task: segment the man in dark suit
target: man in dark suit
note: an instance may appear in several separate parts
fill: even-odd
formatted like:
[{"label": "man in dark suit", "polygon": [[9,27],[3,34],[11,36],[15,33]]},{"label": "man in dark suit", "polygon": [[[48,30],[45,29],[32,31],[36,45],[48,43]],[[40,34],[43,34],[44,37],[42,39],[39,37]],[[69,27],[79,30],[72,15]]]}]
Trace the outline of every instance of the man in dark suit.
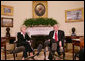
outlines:
[{"label": "man in dark suit", "polygon": [[[49,33],[49,38],[50,44],[50,48],[52,48],[52,44],[53,42],[57,43],[57,52],[59,56],[61,55],[60,52],[60,48],[64,46],[64,40],[65,38],[64,31],[60,30],[58,30],[59,28],[57,24],[53,26],[54,30]],[[49,57],[47,58],[52,59],[52,55],[53,54],[49,53]]]}]

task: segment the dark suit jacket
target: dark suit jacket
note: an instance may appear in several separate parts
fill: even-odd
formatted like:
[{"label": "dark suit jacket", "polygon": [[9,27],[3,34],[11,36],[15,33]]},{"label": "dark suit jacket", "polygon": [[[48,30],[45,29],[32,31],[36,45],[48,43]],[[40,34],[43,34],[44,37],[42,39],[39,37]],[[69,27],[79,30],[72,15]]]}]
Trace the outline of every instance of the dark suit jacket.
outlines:
[{"label": "dark suit jacket", "polygon": [[[58,41],[61,41],[62,43],[62,47],[64,44],[64,40],[65,38],[64,31],[60,30],[58,30]],[[52,43],[53,40],[54,30],[49,33],[49,38],[51,41]]]},{"label": "dark suit jacket", "polygon": [[18,46],[21,46],[26,44],[28,40],[29,42],[30,38],[26,32],[25,37],[20,33],[22,32],[18,32],[17,35],[17,40]]}]

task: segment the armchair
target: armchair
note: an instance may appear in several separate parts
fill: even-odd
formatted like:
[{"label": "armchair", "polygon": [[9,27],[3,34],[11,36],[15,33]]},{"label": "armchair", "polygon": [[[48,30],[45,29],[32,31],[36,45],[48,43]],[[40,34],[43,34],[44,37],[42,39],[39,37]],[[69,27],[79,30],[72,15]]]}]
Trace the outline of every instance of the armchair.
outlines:
[{"label": "armchair", "polygon": [[[57,44],[54,42],[53,41],[51,46],[53,46],[51,48],[49,47],[50,43],[48,40],[46,42],[45,40],[44,47],[44,60],[46,60],[46,52],[50,51],[49,52],[49,54],[52,56],[49,56],[55,60],[56,59],[55,56],[57,57],[58,56],[60,59],[61,57],[57,55],[55,53],[57,49]],[[64,42],[62,42],[63,44],[62,43],[63,47],[64,48],[60,49],[60,50],[62,54],[61,55],[63,54],[63,61],[65,58],[65,51],[64,46]]]},{"label": "armchair", "polygon": [[[9,53],[12,53],[14,57],[14,61],[17,56],[17,53],[23,52],[25,49],[25,47],[23,46],[17,47],[18,42],[16,40],[14,43],[14,50]],[[33,54],[34,54],[34,50],[33,49]],[[30,53],[29,51],[29,55],[30,57]],[[30,48],[34,49],[32,47]],[[29,42],[28,41],[28,43],[29,43]]]},{"label": "armchair", "polygon": [[76,53],[75,52],[74,59],[75,60],[76,60],[76,56],[77,58],[78,56],[79,60],[84,60],[84,37],[80,37],[80,51]]}]

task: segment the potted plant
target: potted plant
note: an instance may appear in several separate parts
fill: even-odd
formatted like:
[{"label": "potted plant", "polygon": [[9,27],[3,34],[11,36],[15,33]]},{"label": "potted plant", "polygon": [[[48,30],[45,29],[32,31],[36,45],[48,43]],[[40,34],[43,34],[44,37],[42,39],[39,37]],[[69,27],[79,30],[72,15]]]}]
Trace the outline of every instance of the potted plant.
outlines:
[{"label": "potted plant", "polygon": [[56,24],[58,24],[58,23],[55,19],[51,18],[31,18],[29,19],[25,19],[24,23],[22,23],[28,27],[39,26],[52,26]]}]

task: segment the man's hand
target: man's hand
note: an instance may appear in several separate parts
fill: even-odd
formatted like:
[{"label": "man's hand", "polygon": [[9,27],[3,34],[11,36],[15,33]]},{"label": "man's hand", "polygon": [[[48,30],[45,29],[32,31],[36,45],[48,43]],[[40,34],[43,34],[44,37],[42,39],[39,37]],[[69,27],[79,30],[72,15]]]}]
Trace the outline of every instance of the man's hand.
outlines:
[{"label": "man's hand", "polygon": [[47,40],[50,41],[50,39]]},{"label": "man's hand", "polygon": [[29,42],[30,44],[30,41],[26,41]]},{"label": "man's hand", "polygon": [[31,46],[31,42],[30,41],[26,41],[30,44]]},{"label": "man's hand", "polygon": [[17,41],[14,41],[15,44]]}]

